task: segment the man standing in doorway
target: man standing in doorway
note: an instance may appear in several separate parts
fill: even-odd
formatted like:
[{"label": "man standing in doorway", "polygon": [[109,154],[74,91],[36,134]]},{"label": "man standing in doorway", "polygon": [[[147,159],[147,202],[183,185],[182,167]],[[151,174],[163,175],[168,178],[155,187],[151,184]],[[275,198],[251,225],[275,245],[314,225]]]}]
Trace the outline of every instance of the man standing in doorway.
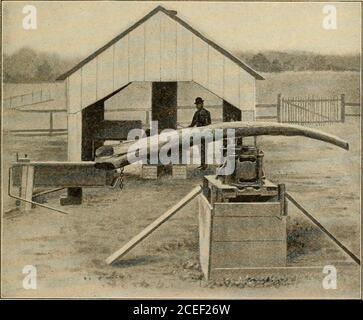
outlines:
[{"label": "man standing in doorway", "polygon": [[[204,108],[204,101],[201,97],[197,97],[194,104],[196,105],[197,110],[194,114],[191,125],[188,127],[195,127],[193,126],[199,127],[206,126],[211,124],[211,119],[210,112]],[[206,147],[205,138],[202,137],[201,142],[200,152],[201,154],[201,166],[197,169],[206,170],[208,167],[205,162],[206,156],[206,151],[205,153]]]}]

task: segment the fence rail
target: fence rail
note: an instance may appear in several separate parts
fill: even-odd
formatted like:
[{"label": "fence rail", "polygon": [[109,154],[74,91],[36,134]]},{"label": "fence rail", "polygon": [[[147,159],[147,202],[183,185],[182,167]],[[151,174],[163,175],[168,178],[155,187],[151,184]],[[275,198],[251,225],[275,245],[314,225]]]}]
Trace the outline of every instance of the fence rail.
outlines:
[{"label": "fence rail", "polygon": [[[271,104],[265,103],[259,103],[261,104],[256,104],[256,120],[259,121],[278,121],[277,108],[277,104],[269,103]],[[354,102],[345,102],[345,118],[350,117],[359,117],[361,114],[360,103]]]},{"label": "fence rail", "polygon": [[51,94],[51,90],[42,90],[38,91],[35,91],[31,93],[13,96],[4,99],[3,102],[3,106],[6,108],[14,108],[33,105],[41,103],[49,102],[54,100],[54,99]]},{"label": "fence rail", "polygon": [[[29,124],[23,129],[11,129],[7,131],[19,135],[62,135],[67,133],[67,122],[64,123],[65,127],[63,128],[58,128],[54,124],[54,120],[55,115],[60,114],[66,114],[67,110],[65,109],[24,109],[14,108],[12,110],[11,108],[12,116],[20,119],[26,119],[28,114],[32,113],[33,114],[44,114],[46,118],[43,118],[41,128],[40,128],[35,125],[31,125],[32,123],[30,120]],[[14,127],[16,128],[16,122]],[[25,122],[21,121],[23,124]],[[59,124],[59,117],[58,122]]]}]

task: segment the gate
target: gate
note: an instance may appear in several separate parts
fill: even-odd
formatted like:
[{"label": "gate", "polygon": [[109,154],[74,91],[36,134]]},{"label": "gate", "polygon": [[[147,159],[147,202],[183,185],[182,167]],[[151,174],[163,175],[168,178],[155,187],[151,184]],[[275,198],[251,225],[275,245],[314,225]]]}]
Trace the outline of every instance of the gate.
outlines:
[{"label": "gate", "polygon": [[345,94],[331,98],[301,97],[284,97],[279,93],[277,104],[277,114],[278,122],[300,124],[316,123],[320,124],[325,123],[345,122]]}]

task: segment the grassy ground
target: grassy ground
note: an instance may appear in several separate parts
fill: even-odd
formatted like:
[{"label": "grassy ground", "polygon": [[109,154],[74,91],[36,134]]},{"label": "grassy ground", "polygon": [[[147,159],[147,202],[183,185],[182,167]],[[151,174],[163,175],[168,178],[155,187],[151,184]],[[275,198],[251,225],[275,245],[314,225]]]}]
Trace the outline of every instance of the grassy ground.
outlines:
[{"label": "grassy ground", "polygon": [[[135,296],[247,298],[256,297],[274,298],[279,297],[359,297],[359,268],[290,204],[288,222],[288,266],[322,266],[317,269],[303,270],[288,274],[271,271],[268,277],[251,274],[241,274],[241,279],[235,282],[228,279],[207,282],[203,281],[198,259],[198,233],[197,204],[194,200],[114,266],[107,266],[103,260],[120,247],[201,181],[201,176],[195,175],[192,179],[175,181],[167,177],[157,181],[144,181],[139,178],[139,168],[135,167],[127,171],[124,190],[101,188],[89,188],[84,190],[84,203],[80,206],[65,207],[69,214],[65,216],[38,207],[27,214],[12,209],[3,216],[2,266],[3,295],[10,297],[30,296],[35,297],[43,296],[60,297],[64,296],[131,297]],[[358,256],[360,251],[360,122],[358,117],[344,123],[319,128],[346,139],[352,145],[349,152],[323,143],[301,138],[260,138],[259,143],[265,152],[266,175],[274,182],[286,183],[288,191],[330,231]],[[6,135],[4,139],[5,169],[9,164],[13,153],[20,150],[34,159],[65,159],[66,141],[64,137],[18,137]],[[338,288],[334,290],[322,290],[323,265],[337,265],[338,273]],[[38,290],[26,290],[22,289],[23,267],[30,264],[36,266],[38,271]],[[59,193],[47,198],[49,205],[59,206]],[[9,210],[13,202],[5,198],[5,204]]]}]

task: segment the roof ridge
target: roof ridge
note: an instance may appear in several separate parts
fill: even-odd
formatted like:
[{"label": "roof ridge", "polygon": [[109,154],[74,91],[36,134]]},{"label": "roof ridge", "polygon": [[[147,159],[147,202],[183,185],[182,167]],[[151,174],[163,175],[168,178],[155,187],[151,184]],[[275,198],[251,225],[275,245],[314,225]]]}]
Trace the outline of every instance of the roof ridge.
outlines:
[{"label": "roof ridge", "polygon": [[210,45],[222,54],[227,57],[231,60],[236,63],[242,68],[248,72],[258,80],[263,80],[265,79],[252,68],[229,52],[221,47],[217,44],[203,35],[198,31],[192,27],[186,22],[177,16],[176,17],[175,11],[171,11],[160,5],[159,5],[124,31],[118,35],[84,59],[72,68],[58,77],[56,80],[64,80],[79,69],[84,65],[104,51],[122,38],[129,33],[135,29],[157,13],[161,11],[163,12],[171,18],[182,25],[194,34]]}]

